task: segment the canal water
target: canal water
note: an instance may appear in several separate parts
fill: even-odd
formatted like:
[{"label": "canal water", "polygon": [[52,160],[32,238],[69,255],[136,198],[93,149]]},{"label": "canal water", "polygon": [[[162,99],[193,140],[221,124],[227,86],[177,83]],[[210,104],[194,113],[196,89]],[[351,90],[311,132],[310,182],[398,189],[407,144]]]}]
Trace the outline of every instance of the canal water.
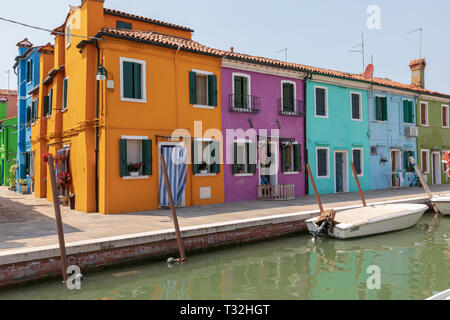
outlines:
[{"label": "canal water", "polygon": [[[81,285],[81,290],[69,290],[57,279],[23,287],[0,291],[0,299],[187,299],[397,299],[424,299],[438,292],[450,288],[450,217],[441,217],[433,224],[433,214],[426,214],[415,227],[406,230],[353,240],[319,239],[314,243],[309,235],[305,234],[283,239],[218,250],[191,256],[186,264],[169,267],[163,262],[153,262],[87,274]],[[372,270],[380,270],[380,288],[369,289],[367,283],[376,286]]]}]

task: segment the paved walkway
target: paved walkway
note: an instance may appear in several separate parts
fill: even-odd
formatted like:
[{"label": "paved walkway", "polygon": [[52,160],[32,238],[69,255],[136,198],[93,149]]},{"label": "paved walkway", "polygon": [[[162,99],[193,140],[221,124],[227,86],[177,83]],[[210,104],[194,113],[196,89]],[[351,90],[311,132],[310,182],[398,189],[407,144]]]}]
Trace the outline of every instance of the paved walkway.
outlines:
[{"label": "paved walkway", "polygon": [[[0,187],[0,251],[5,252],[9,250],[58,244],[57,234],[52,203],[42,199],[37,199],[30,195],[25,196],[9,190],[5,187]],[[62,211],[66,243],[92,239],[168,229],[173,228],[169,210],[160,210],[144,212],[108,215],[80,213],[63,206]],[[191,226],[236,220],[310,211],[318,208],[314,197],[308,196],[285,202],[274,201],[270,202],[254,201],[209,205],[178,209],[177,212],[181,228]],[[426,197],[422,188],[409,188],[407,189],[368,191],[364,193],[368,203],[391,201],[409,198],[415,198]],[[361,203],[358,193],[337,194],[321,196],[325,209],[357,205]],[[450,184],[431,187],[433,194],[450,194]]]}]

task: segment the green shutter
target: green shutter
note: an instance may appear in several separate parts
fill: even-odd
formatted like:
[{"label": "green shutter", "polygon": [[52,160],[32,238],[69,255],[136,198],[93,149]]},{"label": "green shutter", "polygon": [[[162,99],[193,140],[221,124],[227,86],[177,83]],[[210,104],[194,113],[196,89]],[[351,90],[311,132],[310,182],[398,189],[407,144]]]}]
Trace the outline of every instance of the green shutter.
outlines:
[{"label": "green shutter", "polygon": [[35,105],[35,101],[32,101],[31,105],[30,118],[32,123],[34,120],[34,113],[35,115],[34,111]]},{"label": "green shutter", "polygon": [[196,104],[197,101],[196,96],[196,73],[191,71],[190,73],[189,71],[189,90],[190,100],[190,104]]},{"label": "green shutter", "polygon": [[124,63],[123,61],[123,80],[122,78],[123,84],[123,97],[131,99],[134,98],[133,80],[133,63],[125,61]]},{"label": "green shutter", "polygon": [[381,120],[381,101],[380,97],[376,97],[375,100],[376,119],[377,120]]},{"label": "green shutter", "polygon": [[48,115],[51,115],[52,113],[53,96],[53,89],[54,88],[50,89],[49,96],[49,102]]},{"label": "green shutter", "polygon": [[243,102],[244,102],[243,93],[243,80],[244,78],[239,76],[235,76],[237,77],[234,77],[234,106],[237,108],[242,108],[244,107]]},{"label": "green shutter", "polygon": [[287,172],[287,148],[284,146],[281,147],[281,148],[282,168],[282,172]]},{"label": "green shutter", "polygon": [[284,83],[283,86],[283,110],[286,111],[294,111],[294,88],[293,84],[288,83]]},{"label": "green shutter", "polygon": [[414,108],[413,103],[412,101],[408,101],[409,107],[409,111],[410,109],[409,114],[410,118],[409,119],[410,121],[408,122],[413,123],[414,123]]},{"label": "green shutter", "polygon": [[382,120],[385,121],[387,120],[387,99],[388,98],[384,97],[382,99]]},{"label": "green shutter", "polygon": [[247,148],[248,169],[248,173],[256,174],[256,166],[257,162],[256,153],[256,143],[248,143],[247,146],[248,150]]},{"label": "green shutter", "polygon": [[408,168],[409,158],[408,160],[409,155],[409,151],[404,151],[403,154],[403,166],[404,170],[407,170]]},{"label": "green shutter", "polygon": [[194,174],[199,173],[199,165],[202,163],[199,163],[198,154],[198,141],[194,139],[192,142],[192,160],[193,158],[192,166],[193,172]]},{"label": "green shutter", "polygon": [[143,157],[142,162],[144,163],[143,168],[143,175],[152,175],[152,140],[143,140],[142,143],[142,151]]},{"label": "green shutter", "polygon": [[133,95],[134,99],[142,99],[142,65],[138,63],[133,63]]},{"label": "green shutter", "polygon": [[208,78],[208,102],[209,106],[217,106],[217,76],[213,75],[209,75]]},{"label": "green shutter", "polygon": [[66,78],[63,83],[63,109],[66,109],[68,106],[68,79]]},{"label": "green shutter", "polygon": [[295,144],[293,145],[294,149],[294,171],[296,172],[300,172],[301,170],[301,145],[299,144]]},{"label": "green shutter", "polygon": [[409,112],[409,101],[405,100],[403,100],[403,122],[408,123],[410,119]]},{"label": "green shutter", "polygon": [[38,120],[39,118],[39,98],[36,99],[35,114],[35,120]]},{"label": "green shutter", "polygon": [[127,140],[125,139],[121,139],[120,142],[120,176],[123,177],[128,175],[127,162]]},{"label": "green shutter", "polygon": [[44,113],[43,111],[44,116],[47,116],[48,114],[49,107],[49,103],[50,97],[48,96],[44,96]]},{"label": "green shutter", "polygon": [[220,173],[220,146],[219,142],[215,141],[212,141],[210,144],[211,158],[210,173]]},{"label": "green shutter", "polygon": [[234,149],[233,158],[234,156],[233,165],[233,169],[232,167],[233,174],[239,173],[238,172],[237,149],[238,143],[236,142],[234,142]]}]

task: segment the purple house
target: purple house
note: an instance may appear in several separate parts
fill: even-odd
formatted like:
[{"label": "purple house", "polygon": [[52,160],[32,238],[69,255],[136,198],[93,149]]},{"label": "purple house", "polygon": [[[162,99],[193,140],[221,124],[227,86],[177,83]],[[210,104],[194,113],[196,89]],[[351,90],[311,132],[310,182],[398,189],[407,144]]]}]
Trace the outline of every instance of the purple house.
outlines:
[{"label": "purple house", "polygon": [[289,199],[305,195],[305,142],[304,73],[278,66],[254,62],[247,58],[237,59],[231,55],[223,59],[221,80],[222,86],[222,127],[224,151],[224,168],[225,202],[235,201]]}]

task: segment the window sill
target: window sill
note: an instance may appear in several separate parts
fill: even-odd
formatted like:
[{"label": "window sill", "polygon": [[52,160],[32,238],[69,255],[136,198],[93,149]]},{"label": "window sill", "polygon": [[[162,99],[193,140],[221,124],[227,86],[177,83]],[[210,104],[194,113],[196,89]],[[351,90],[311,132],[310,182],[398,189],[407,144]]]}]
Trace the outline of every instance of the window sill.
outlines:
[{"label": "window sill", "polygon": [[124,98],[122,96],[120,100],[123,102],[128,102],[143,103],[147,103],[147,100],[145,99],[140,99]]},{"label": "window sill", "polygon": [[253,173],[238,173],[233,175],[236,177],[250,177],[254,175]]},{"label": "window sill", "polygon": [[299,171],[295,171],[293,172],[283,172],[284,175],[296,175],[301,173]]},{"label": "window sill", "polygon": [[328,118],[328,116],[315,115],[316,118]]},{"label": "window sill", "polygon": [[215,173],[197,173],[193,176],[198,177],[212,177],[218,175]]},{"label": "window sill", "polygon": [[121,178],[124,180],[140,180],[149,179],[150,176],[146,175],[147,176],[125,176]]},{"label": "window sill", "polygon": [[204,105],[200,105],[194,104],[193,106],[194,108],[205,109],[209,109],[214,110],[215,108],[215,106]]},{"label": "window sill", "polygon": [[428,124],[420,124],[420,126],[424,127],[428,127],[430,125]]},{"label": "window sill", "polygon": [[352,118],[351,120],[353,121],[357,121],[361,122],[364,120],[360,118],[359,119],[357,118]]}]

